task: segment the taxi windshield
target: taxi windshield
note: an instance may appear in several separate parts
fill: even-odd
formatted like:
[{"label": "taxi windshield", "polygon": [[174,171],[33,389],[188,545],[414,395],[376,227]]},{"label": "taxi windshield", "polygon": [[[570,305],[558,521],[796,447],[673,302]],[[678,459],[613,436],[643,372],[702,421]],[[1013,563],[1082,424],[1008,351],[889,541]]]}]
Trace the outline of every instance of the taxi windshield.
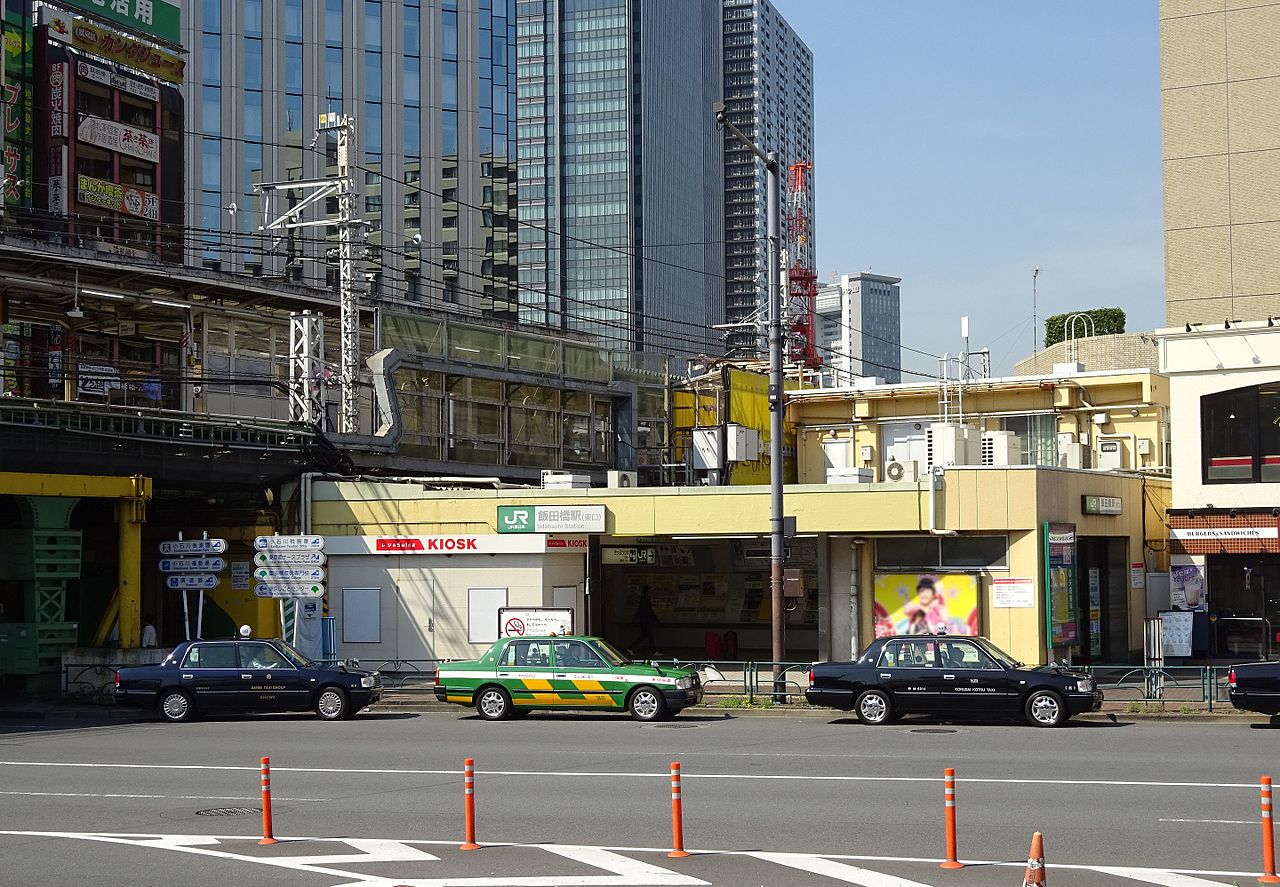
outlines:
[{"label": "taxi windshield", "polygon": [[973,638],[986,652],[1003,665],[1010,668],[1018,668],[1023,664],[1005,652],[988,640],[984,638]]},{"label": "taxi windshield", "polygon": [[620,666],[629,664],[630,660],[607,643],[601,640],[594,640],[593,645],[596,650],[605,660],[610,666]]},{"label": "taxi windshield", "polygon": [[298,667],[305,667],[310,665],[311,661],[295,648],[286,642],[282,641],[276,641],[275,644],[285,656],[289,659],[291,663]]}]

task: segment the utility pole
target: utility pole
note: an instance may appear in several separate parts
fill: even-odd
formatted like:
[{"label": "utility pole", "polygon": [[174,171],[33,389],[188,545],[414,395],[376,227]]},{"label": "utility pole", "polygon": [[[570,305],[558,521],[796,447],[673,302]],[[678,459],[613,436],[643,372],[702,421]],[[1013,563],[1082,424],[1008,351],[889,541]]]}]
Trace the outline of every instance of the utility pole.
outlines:
[{"label": "utility pole", "polygon": [[1034,356],[1041,348],[1041,340],[1038,328],[1037,299],[1037,291],[1036,287],[1038,274],[1040,269],[1035,267],[1032,274],[1033,286],[1033,346],[1032,355]]},{"label": "utility pole", "polygon": [[768,174],[766,217],[769,246],[767,270],[769,313],[768,319],[770,440],[771,630],[774,696],[777,702],[785,699],[785,680],[782,676],[782,663],[785,658],[783,608],[784,602],[783,585],[785,562],[783,475],[783,414],[785,406],[785,394],[783,386],[783,343],[781,319],[781,245],[780,166],[776,152],[765,153],[728,120],[723,102],[715,102],[713,108],[716,122],[727,129],[762,161]]},{"label": "utility pole", "polygon": [[[323,135],[332,133],[337,135],[337,177],[261,184],[254,189],[264,193],[264,223],[259,230],[291,231],[304,228],[336,226],[338,230],[338,247],[340,319],[340,394],[339,433],[354,434],[360,431],[357,386],[360,364],[359,297],[365,286],[356,282],[355,251],[357,232],[362,236],[363,222],[356,217],[357,190],[352,168],[355,146],[355,122],[353,117],[330,112],[321,114],[313,147]],[[274,193],[296,191],[305,196],[283,214],[273,218],[270,209],[270,198]],[[328,197],[336,197],[338,205],[337,219],[326,217],[309,221],[302,221],[302,211],[314,205],[324,206]],[[277,238],[272,247],[277,246],[282,238]]]}]

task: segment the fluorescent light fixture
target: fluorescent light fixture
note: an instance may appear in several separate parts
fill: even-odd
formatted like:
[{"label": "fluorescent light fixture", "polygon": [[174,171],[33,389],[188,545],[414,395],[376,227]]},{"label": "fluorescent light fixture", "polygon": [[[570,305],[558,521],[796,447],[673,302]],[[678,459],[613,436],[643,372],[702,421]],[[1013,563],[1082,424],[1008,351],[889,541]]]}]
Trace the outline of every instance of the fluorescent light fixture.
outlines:
[{"label": "fluorescent light fixture", "polygon": [[122,294],[86,288],[79,291],[83,294],[119,300],[124,300],[126,296]]},{"label": "fluorescent light fixture", "polygon": [[187,304],[168,301],[157,299],[151,299],[152,304],[169,307],[184,309],[191,307],[191,306]]},{"label": "fluorescent light fixture", "polygon": [[72,309],[65,312],[68,317],[75,319],[79,319],[84,317],[83,311],[79,308],[78,304],[74,304]]},{"label": "fluorescent light fixture", "polygon": [[480,353],[480,349],[462,346],[454,346],[454,350],[459,351],[473,353]]}]

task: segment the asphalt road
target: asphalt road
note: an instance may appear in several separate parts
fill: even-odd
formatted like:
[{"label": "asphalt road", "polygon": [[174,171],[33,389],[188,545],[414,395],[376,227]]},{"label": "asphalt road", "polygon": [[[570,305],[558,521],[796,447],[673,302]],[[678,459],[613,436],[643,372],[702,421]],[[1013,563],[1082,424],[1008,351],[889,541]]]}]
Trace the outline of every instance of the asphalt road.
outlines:
[{"label": "asphalt road", "polygon": [[[971,725],[910,722],[872,729],[843,718],[678,718],[664,725],[639,725],[622,716],[551,714],[492,724],[461,714],[367,714],[333,725],[307,716],[250,716],[182,724],[0,723],[0,885],[405,884],[434,885],[863,884],[869,887],[1018,883],[1033,830],[1043,831],[1052,881],[1077,885],[1247,883],[1261,868],[1258,777],[1279,770],[1278,731],[1247,724],[1079,723],[1054,731],[1007,724]],[[936,866],[944,851],[942,772],[956,767],[961,861],[1011,865],[944,872]],[[684,772],[685,844],[691,850],[720,851],[672,861],[668,764],[680,760]],[[476,759],[478,836],[485,850],[462,854],[462,761]],[[259,848],[258,758],[271,756],[276,835],[285,842]],[[241,815],[208,815],[217,808],[242,808]]]}]

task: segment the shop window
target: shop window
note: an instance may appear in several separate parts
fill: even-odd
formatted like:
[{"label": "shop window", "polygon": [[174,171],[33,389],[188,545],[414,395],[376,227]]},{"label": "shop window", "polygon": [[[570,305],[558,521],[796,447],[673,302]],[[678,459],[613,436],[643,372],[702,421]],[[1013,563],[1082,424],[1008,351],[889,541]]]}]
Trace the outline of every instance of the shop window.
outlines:
[{"label": "shop window", "polygon": [[1280,482],[1280,385],[1270,384],[1216,393],[1201,398],[1201,436],[1203,481],[1207,484],[1234,483]]},{"label": "shop window", "polygon": [[922,536],[889,537],[876,540],[875,560],[877,569],[897,569],[908,570],[931,569],[974,570],[1006,570],[1008,566],[1008,536],[959,535],[944,537]]}]

